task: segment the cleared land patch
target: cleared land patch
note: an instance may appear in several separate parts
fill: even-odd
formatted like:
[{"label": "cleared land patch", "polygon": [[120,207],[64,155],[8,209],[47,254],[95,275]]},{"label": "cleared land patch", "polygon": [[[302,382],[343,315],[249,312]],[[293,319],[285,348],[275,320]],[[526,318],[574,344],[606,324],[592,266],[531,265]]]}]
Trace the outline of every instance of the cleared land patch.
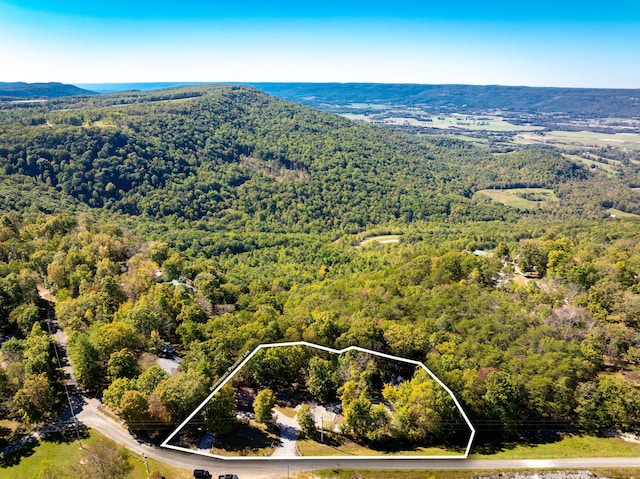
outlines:
[{"label": "cleared land patch", "polygon": [[571,131],[558,131],[530,134],[525,133],[518,135],[518,142],[529,144],[533,143],[546,144],[552,144],[559,147],[589,147],[598,148],[610,146],[635,150],[640,150],[640,134],[609,134],[586,131],[575,132]]},{"label": "cleared land patch", "polygon": [[620,210],[613,208],[611,208],[606,211],[613,217],[622,217],[624,218],[639,217],[640,215],[630,213]]},{"label": "cleared land patch", "polygon": [[563,154],[564,157],[586,166],[593,169],[599,169],[603,170],[610,176],[617,176],[620,172],[616,169],[616,165],[622,164],[618,161],[612,160],[608,160],[608,162],[599,161],[582,157],[582,156],[570,154]]},{"label": "cleared land patch", "polygon": [[488,196],[491,200],[505,205],[524,210],[528,210],[542,208],[549,208],[560,201],[552,190],[541,188],[514,188],[512,189],[489,189],[479,190],[476,195],[480,194]]},{"label": "cleared land patch", "polygon": [[360,242],[355,248],[360,248],[368,244],[375,242],[381,244],[391,244],[400,242],[401,235],[378,235],[380,236],[375,236],[367,238]]}]

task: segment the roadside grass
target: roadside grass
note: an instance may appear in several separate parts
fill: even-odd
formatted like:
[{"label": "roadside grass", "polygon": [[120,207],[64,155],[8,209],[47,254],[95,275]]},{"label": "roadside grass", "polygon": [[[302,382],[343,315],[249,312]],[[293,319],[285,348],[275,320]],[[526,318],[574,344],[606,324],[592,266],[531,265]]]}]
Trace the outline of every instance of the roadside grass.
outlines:
[{"label": "roadside grass", "polygon": [[418,448],[411,450],[402,450],[388,451],[372,449],[354,442],[343,436],[333,433],[325,433],[324,437],[325,443],[320,443],[318,437],[314,438],[310,438],[298,439],[296,443],[299,453],[303,456],[413,456],[444,456],[455,455],[460,456],[464,454],[464,449],[457,450],[440,448],[438,447]]},{"label": "roadside grass", "polygon": [[[482,194],[487,196],[493,201],[509,206],[523,210],[529,210],[549,207],[553,204],[560,201],[552,190],[541,188],[513,188],[511,189],[489,189],[479,190],[476,194]],[[523,194],[536,199],[533,200],[522,197]]]},{"label": "roadside grass", "polygon": [[[295,478],[300,479],[419,479],[474,479],[479,477],[494,476],[503,479],[507,479],[526,476],[537,477],[541,476],[541,471],[521,469],[517,470],[491,470],[487,469],[465,470],[373,470],[328,469],[309,472],[299,473]],[[597,472],[600,477],[607,477],[611,479],[631,479],[640,478],[640,470],[633,468],[617,468],[589,468],[588,471]],[[582,469],[545,469],[544,473],[551,477],[554,472],[576,472],[586,470]]]},{"label": "roadside grass", "polygon": [[[42,439],[6,458],[0,462],[0,479],[35,478],[46,464],[53,464],[69,474],[73,465],[79,463],[84,451],[79,446],[78,439],[74,435],[65,436],[58,434]],[[145,465],[146,460],[150,472],[159,471],[166,479],[187,479],[192,477],[190,471],[172,466],[150,458],[146,458],[129,451],[134,469],[131,475],[131,479],[147,479],[148,475]],[[82,444],[85,449],[99,438],[106,437],[94,430],[90,430],[87,437],[82,438]],[[117,447],[116,442],[113,447]]]},{"label": "roadside grass", "polygon": [[237,423],[235,429],[231,432],[218,437],[214,446],[211,450],[212,453],[222,456],[256,456],[260,457],[269,456],[273,453],[279,443],[279,437],[268,429],[266,425],[258,423],[254,421],[247,423]]},{"label": "roadside grass", "polygon": [[481,446],[473,448],[469,458],[480,459],[540,459],[594,457],[640,457],[640,444],[625,441],[618,438],[604,438],[586,435],[564,435],[560,441],[538,444],[507,444],[489,445],[484,448]]},{"label": "roadside grass", "polygon": [[149,473],[156,471],[160,473],[166,479],[193,479],[192,470],[189,470],[175,467],[154,459],[142,457],[129,451],[131,455],[134,468],[131,474],[131,479],[147,479],[149,476],[145,463],[145,461],[148,467]]}]

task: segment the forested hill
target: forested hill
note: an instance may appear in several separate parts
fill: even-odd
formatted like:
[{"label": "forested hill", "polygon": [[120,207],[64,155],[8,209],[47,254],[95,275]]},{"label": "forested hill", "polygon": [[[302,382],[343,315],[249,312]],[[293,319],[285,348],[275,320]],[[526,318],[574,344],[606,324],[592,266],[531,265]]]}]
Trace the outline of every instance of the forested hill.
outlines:
[{"label": "forested hill", "polygon": [[6,83],[0,82],[0,100],[4,99],[16,99],[20,98],[24,99],[39,98],[55,98],[67,96],[84,95],[92,95],[94,92],[71,85],[54,82],[48,83],[26,83],[22,82]]},{"label": "forested hill", "polygon": [[[485,151],[462,142],[400,134],[381,127],[356,122],[281,100],[252,88],[216,85],[65,99],[34,106],[14,105],[1,108],[0,167],[7,175],[20,174],[35,178],[41,186],[51,188],[90,207],[156,219],[204,220],[221,228],[261,231],[330,231],[355,232],[393,220],[404,224],[418,220],[439,219],[467,220],[503,219],[514,210],[472,198],[477,189],[497,187],[563,187],[565,197],[573,191],[593,190],[588,207],[583,204],[577,209],[598,212],[605,179],[598,179],[598,189],[582,183],[596,178],[584,168],[552,152],[534,150],[517,152],[498,158]],[[615,206],[624,188],[609,188],[615,195],[605,199]],[[640,205],[627,203],[625,211],[640,211]]]},{"label": "forested hill", "polygon": [[494,110],[537,113],[563,112],[571,115],[603,117],[640,117],[640,90],[564,88],[505,86],[390,84],[326,83],[255,83],[250,84],[274,96],[312,106],[318,106],[324,104],[345,105],[355,103],[418,105],[463,112]]}]

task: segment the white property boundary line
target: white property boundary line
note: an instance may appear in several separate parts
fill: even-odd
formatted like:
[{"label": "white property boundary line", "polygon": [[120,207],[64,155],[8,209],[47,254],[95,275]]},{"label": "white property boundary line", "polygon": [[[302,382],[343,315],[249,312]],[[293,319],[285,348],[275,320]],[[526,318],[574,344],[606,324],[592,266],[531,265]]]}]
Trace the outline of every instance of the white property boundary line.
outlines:
[{"label": "white property boundary line", "polygon": [[[211,393],[165,440],[161,445],[161,447],[217,459],[230,460],[264,460],[268,459],[279,460],[289,460],[344,459],[348,460],[359,459],[405,459],[467,459],[476,431],[453,392],[430,370],[421,362],[370,350],[356,346],[351,346],[338,350],[304,341],[295,341],[297,342],[267,343],[257,346]],[[276,458],[265,456],[245,456],[241,457],[223,456],[168,444],[178,433],[211,399],[226,383],[230,381],[237,372],[254,356],[262,349],[286,346],[305,346],[335,354],[342,354],[352,350],[374,355],[418,366],[422,368],[449,394],[469,428],[471,433],[464,455],[430,456],[414,456],[410,455],[390,456],[299,456]]]}]

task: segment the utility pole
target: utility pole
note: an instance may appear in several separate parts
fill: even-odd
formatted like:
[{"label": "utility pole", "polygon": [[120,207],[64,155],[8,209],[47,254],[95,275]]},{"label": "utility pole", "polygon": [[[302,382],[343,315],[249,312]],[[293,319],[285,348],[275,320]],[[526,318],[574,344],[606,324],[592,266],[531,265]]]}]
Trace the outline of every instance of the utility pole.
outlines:
[{"label": "utility pole", "polygon": [[322,413],[321,418],[321,443],[323,443],[324,429],[324,416]]}]

